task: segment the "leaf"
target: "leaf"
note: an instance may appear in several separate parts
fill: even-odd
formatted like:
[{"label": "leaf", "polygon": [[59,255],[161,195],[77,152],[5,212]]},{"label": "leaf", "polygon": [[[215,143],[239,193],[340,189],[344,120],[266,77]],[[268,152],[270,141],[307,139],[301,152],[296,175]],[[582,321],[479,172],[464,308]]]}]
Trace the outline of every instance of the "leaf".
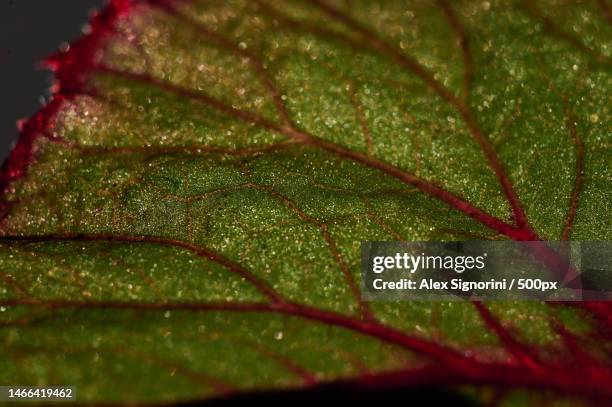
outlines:
[{"label": "leaf", "polygon": [[468,385],[472,395],[481,401],[527,404],[564,399],[594,402],[611,399],[610,342],[611,310],[607,303],[586,303],[579,306],[532,303],[364,303],[359,295],[359,244],[364,240],[543,239],[612,240],[610,119],[612,30],[606,3],[506,2],[230,1],[115,0],[92,19],[89,33],[46,63],[56,75],[53,101],[23,125],[21,137],[4,169],[0,259],[0,338],[7,360],[0,377],[2,384],[76,385],[79,402],[163,402],[212,398],[257,390],[310,389],[325,383],[345,383],[352,389]]}]

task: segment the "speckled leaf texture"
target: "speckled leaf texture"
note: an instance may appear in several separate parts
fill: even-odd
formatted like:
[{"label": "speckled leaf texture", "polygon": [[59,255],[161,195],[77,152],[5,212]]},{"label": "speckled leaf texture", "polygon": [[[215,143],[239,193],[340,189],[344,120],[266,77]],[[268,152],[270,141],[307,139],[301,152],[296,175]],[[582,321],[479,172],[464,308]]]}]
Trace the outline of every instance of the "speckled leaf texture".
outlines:
[{"label": "speckled leaf texture", "polygon": [[255,391],[311,390],[330,383],[357,389],[434,387],[454,389],[480,402],[502,405],[606,405],[612,398],[612,307],[607,303],[578,303],[362,302],[359,290],[359,243],[370,240],[454,240],[477,239],[556,240],[612,240],[612,139],[610,126],[612,99],[612,29],[610,7],[605,1],[439,1],[293,0],[287,1],[115,0],[93,17],[83,37],[45,62],[55,73],[54,99],[22,126],[21,137],[2,173],[2,215],[0,249],[0,383],[4,385],[75,385],[80,402],[162,403],[228,397]]}]

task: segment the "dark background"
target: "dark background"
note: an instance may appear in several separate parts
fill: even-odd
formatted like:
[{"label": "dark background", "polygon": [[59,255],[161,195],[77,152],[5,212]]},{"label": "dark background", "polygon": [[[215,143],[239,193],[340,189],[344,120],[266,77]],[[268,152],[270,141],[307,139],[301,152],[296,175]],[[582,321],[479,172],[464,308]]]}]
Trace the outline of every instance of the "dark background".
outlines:
[{"label": "dark background", "polygon": [[1,83],[0,122],[0,163],[4,161],[17,137],[16,120],[32,116],[41,106],[41,97],[47,97],[52,76],[49,72],[38,68],[38,62],[56,51],[62,42],[69,42],[80,35],[82,26],[87,22],[90,11],[105,4],[105,0],[0,0],[0,79]]}]

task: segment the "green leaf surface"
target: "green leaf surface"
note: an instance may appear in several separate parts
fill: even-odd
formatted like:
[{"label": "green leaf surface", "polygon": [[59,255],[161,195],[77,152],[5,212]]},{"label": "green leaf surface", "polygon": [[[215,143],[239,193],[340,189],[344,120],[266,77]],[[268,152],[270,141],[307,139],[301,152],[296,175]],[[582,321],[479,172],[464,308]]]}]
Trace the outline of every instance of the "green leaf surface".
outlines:
[{"label": "green leaf surface", "polygon": [[462,386],[478,400],[520,404],[566,400],[586,403],[611,397],[610,310],[605,304],[574,306],[533,303],[364,303],[359,296],[360,242],[374,240],[550,239],[612,240],[612,137],[610,128],[612,92],[612,27],[606,2],[337,1],[113,1],[91,22],[91,31],[68,50],[47,60],[57,77],[55,100],[24,125],[21,140],[5,168],[0,250],[0,342],[4,355],[0,383],[8,385],[76,385],[80,402],[165,402],[211,398],[258,390],[308,389],[324,383],[345,382],[355,386]]}]

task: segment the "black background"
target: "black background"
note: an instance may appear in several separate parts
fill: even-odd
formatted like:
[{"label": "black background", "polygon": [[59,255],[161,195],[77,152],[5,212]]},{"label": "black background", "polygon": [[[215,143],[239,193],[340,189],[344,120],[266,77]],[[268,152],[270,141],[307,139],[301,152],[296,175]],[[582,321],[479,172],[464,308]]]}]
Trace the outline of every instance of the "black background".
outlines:
[{"label": "black background", "polygon": [[0,76],[1,80],[0,125],[0,162],[4,161],[16,139],[18,134],[16,123],[18,119],[30,117],[41,107],[41,96],[48,96],[48,89],[51,83],[51,73],[38,67],[39,61],[56,51],[62,42],[69,42],[80,35],[82,26],[87,22],[90,11],[105,4],[105,0],[0,0]]}]

